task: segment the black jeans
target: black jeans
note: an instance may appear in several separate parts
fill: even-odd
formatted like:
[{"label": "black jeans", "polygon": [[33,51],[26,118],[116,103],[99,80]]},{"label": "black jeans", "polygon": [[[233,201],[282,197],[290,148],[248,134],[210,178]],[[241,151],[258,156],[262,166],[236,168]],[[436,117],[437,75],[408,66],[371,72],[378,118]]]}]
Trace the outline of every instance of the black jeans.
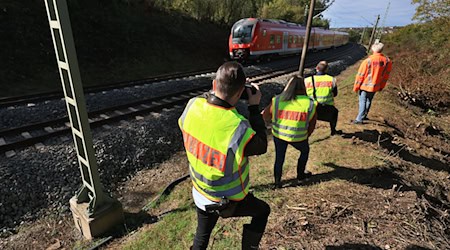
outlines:
[{"label": "black jeans", "polygon": [[275,179],[280,179],[282,175],[283,163],[284,165],[286,151],[289,144],[301,152],[301,153],[298,159],[297,166],[297,178],[301,178],[302,174],[304,174],[306,166],[309,156],[309,151],[310,151],[308,139],[300,142],[288,142],[278,138],[274,136],[273,138],[275,146],[276,156],[274,167],[274,173]]},{"label": "black jeans", "polygon": [[[235,210],[231,217],[239,217],[250,216],[252,217],[251,224],[247,228],[254,232],[263,233],[265,229],[270,211],[269,205],[265,202],[255,197],[250,193],[241,201],[237,202]],[[193,248],[192,249],[196,250],[200,250],[207,249],[211,232],[216,224],[219,217],[218,213],[209,213],[197,208],[197,213],[198,223],[196,233],[194,240]]]},{"label": "black jeans", "polygon": [[338,118],[338,110],[335,106],[329,105],[325,105],[319,104],[317,107],[318,120],[322,121],[326,121],[330,123],[331,132],[335,132]]}]

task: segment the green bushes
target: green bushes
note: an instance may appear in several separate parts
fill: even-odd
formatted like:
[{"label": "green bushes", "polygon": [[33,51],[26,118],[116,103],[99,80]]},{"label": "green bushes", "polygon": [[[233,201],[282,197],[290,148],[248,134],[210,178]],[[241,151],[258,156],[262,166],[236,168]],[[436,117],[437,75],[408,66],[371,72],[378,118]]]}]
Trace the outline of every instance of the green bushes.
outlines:
[{"label": "green bushes", "polygon": [[[309,5],[310,0],[300,0],[298,1],[288,0],[223,0],[219,1],[215,0],[173,0],[169,1],[159,0],[145,0],[145,3],[152,8],[159,8],[165,10],[178,11],[184,13],[189,16],[201,21],[210,21],[219,24],[229,26],[238,20],[245,17],[258,17],[276,19],[281,19],[292,22],[300,23],[304,23],[305,17],[304,18],[305,7]],[[320,19],[315,19],[315,25],[325,27],[329,27],[329,20]],[[316,9],[323,9],[330,1],[328,0],[322,0],[316,2]]]},{"label": "green bushes", "polygon": [[404,27],[400,29],[392,35],[388,36],[386,40],[390,43],[400,46],[405,45],[413,47],[411,48],[432,49],[449,48],[449,37],[448,33],[450,30],[450,24],[449,19],[443,18],[441,19],[437,19],[425,23],[413,24]]},{"label": "green bushes", "polygon": [[424,109],[448,112],[448,108],[450,104],[450,69],[448,66],[450,63],[450,42],[449,38],[450,26],[450,19],[446,17],[440,17],[424,23],[412,24],[398,30],[394,33],[386,37],[383,42],[387,45],[387,54],[393,58],[394,63],[392,76],[390,81],[393,85],[398,87],[399,95],[405,100]]}]

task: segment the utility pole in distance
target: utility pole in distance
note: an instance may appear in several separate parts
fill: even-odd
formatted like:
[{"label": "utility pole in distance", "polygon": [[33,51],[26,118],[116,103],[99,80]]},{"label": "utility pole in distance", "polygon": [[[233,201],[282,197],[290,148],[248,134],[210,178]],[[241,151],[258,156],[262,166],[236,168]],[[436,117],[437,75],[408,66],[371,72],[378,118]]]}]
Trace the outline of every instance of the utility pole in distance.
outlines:
[{"label": "utility pole in distance", "polygon": [[363,41],[365,34],[367,26],[365,27],[364,27],[360,40],[360,42],[358,43],[363,44]]},{"label": "utility pole in distance", "polygon": [[390,0],[389,2],[386,9],[381,26],[378,31],[377,34],[377,35],[376,39],[380,40],[384,30],[387,17],[387,16],[389,12],[390,4]]},{"label": "utility pole in distance", "polygon": [[100,180],[86,107],[82,84],[73,37],[70,21],[67,0],[44,0],[54,47],[67,109],[70,120],[72,133],[77,151],[77,159],[82,179],[80,191],[73,197],[69,201],[76,228],[88,239],[102,235],[118,224],[122,223],[124,219],[122,206],[120,202],[110,197],[104,191]]},{"label": "utility pole in distance", "polygon": [[304,69],[306,54],[308,48],[310,37],[312,23],[312,19],[315,5],[315,0],[311,0],[308,17],[306,28],[305,40],[304,40],[301,58],[299,69],[299,73],[302,77],[304,75],[303,73]]},{"label": "utility pole in distance", "polygon": [[373,28],[369,42],[367,50],[367,53],[369,53],[371,46],[373,42],[373,37],[374,39],[375,32],[377,28],[378,23],[380,18],[380,15],[377,15],[377,19],[374,27]]}]

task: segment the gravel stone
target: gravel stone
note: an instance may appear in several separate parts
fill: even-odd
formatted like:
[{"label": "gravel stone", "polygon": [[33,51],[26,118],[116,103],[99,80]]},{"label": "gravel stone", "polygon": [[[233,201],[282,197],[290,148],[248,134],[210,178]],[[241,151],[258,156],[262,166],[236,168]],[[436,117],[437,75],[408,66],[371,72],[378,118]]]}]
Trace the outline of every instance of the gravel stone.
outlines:
[{"label": "gravel stone", "polygon": [[[16,232],[17,226],[24,222],[32,221],[46,215],[58,215],[70,213],[68,202],[80,187],[81,181],[80,172],[71,135],[67,135],[45,141],[38,149],[31,147],[20,150],[12,151],[0,156],[0,237],[7,237]],[[97,128],[92,131],[100,178],[106,193],[110,194],[117,189],[121,182],[127,181],[139,170],[150,168],[166,160],[174,153],[182,149],[182,138],[177,121],[182,112],[184,107],[178,107],[157,113],[153,112],[141,119],[130,119],[124,124],[117,122],[109,125],[110,129]],[[32,107],[17,107],[0,110],[1,124],[3,128],[57,117],[66,112],[64,102],[60,100],[41,102]],[[134,99],[159,95],[168,91],[171,86],[161,83],[137,88],[130,88],[126,90],[114,91],[107,91],[103,94],[87,95],[89,109],[95,109],[111,105],[111,102],[119,103],[130,97]],[[261,85],[262,97],[260,108],[264,108],[274,95],[281,93],[289,76],[285,76],[272,81],[268,84]],[[330,63],[330,71],[335,74],[361,58],[356,56],[334,63]],[[199,80],[188,82],[183,79],[175,82],[177,89],[198,84]],[[247,74],[259,72],[269,67],[263,65],[247,66]],[[239,112],[249,115],[245,105],[242,101],[237,106]]]}]

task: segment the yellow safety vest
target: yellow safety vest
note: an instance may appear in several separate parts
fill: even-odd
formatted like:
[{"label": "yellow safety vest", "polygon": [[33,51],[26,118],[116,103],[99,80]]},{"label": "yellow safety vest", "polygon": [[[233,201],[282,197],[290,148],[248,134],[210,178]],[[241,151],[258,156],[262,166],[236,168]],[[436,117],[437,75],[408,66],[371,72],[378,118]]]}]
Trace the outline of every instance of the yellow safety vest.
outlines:
[{"label": "yellow safety vest", "polygon": [[293,101],[282,101],[281,96],[277,96],[272,99],[272,135],[288,142],[298,142],[306,140],[308,137],[308,129],[310,120],[312,119],[316,111],[317,102],[315,102],[307,96],[303,95],[298,95]]},{"label": "yellow safety vest", "polygon": [[[333,77],[328,75],[314,75],[316,76],[312,76],[305,79],[305,86],[307,91],[307,95],[311,97],[312,98],[314,98],[314,88],[315,86],[316,92],[316,101],[317,101],[322,104],[330,105],[334,105],[334,99],[332,91],[333,87]],[[314,87],[313,86],[312,77],[314,77]]]},{"label": "yellow safety vest", "polygon": [[189,163],[190,174],[193,185],[196,189],[207,198],[213,201],[219,201],[221,197],[226,197],[231,200],[243,200],[248,193],[249,187],[249,161],[244,155],[244,149],[255,133],[246,119],[238,113],[234,107],[229,109],[211,104],[204,98],[197,97],[190,100],[179,120],[179,125],[183,134],[184,144]]}]

